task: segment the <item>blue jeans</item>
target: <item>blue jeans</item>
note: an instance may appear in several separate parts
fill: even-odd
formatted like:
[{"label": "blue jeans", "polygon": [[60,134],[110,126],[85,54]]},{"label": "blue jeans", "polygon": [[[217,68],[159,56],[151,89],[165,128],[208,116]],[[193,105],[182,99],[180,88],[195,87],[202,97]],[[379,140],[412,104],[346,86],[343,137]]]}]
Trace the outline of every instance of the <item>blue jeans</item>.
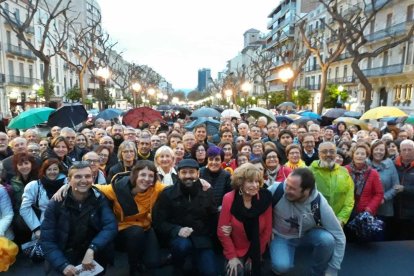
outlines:
[{"label": "blue jeans", "polygon": [[217,275],[216,269],[216,265],[214,251],[211,249],[200,249],[194,248],[190,239],[186,238],[179,237],[171,241],[171,250],[173,261],[175,266],[179,267],[183,267],[184,264],[187,257],[192,257],[192,261],[193,265],[198,269],[199,275]]},{"label": "blue jeans", "polygon": [[334,237],[326,230],[320,228],[316,228],[307,232],[300,238],[286,239],[276,235],[275,236],[270,245],[270,250],[272,266],[272,270],[277,274],[284,274],[290,271],[294,266],[295,249],[300,246],[312,247],[312,268],[311,275],[323,275],[327,268],[333,253],[335,242]]}]

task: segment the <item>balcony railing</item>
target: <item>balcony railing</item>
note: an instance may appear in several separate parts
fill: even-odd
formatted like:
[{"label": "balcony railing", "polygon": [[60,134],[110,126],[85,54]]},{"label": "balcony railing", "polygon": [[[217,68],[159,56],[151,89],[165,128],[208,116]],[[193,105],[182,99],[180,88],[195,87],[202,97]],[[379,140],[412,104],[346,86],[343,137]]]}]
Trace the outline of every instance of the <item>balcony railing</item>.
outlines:
[{"label": "balcony railing", "polygon": [[30,50],[24,49],[21,47],[10,44],[7,44],[7,48],[6,51],[12,54],[21,56],[32,59],[36,59],[36,57]]},{"label": "balcony railing", "polygon": [[395,65],[391,65],[387,66],[379,67],[368,69],[362,70],[364,74],[366,77],[379,76],[394,74],[402,73],[403,69],[403,64],[397,64]]},{"label": "balcony railing", "polygon": [[305,68],[305,72],[316,71],[321,69],[320,65],[316,64],[314,64],[310,66],[306,66]]},{"label": "balcony railing", "polygon": [[[11,23],[17,26],[21,26],[25,23],[16,17],[14,13],[6,9],[3,10],[7,13],[8,13]],[[27,33],[34,34],[35,31],[33,26],[30,26],[25,29],[26,34]],[[10,24],[10,22],[6,20],[5,19],[5,24]]]},{"label": "balcony railing", "polygon": [[22,85],[29,85],[27,86],[33,85],[36,81],[36,79],[32,78],[25,77],[12,75],[8,75],[6,78],[6,81],[11,84]]},{"label": "balcony railing", "polygon": [[320,84],[306,84],[305,87],[306,89],[311,90],[319,90],[320,88]]},{"label": "balcony railing", "polygon": [[0,74],[0,83],[4,83],[5,81],[5,74]]},{"label": "balcony railing", "polygon": [[407,31],[407,22],[403,22],[398,24],[397,24],[388,28],[375,32],[366,36],[366,40],[370,42],[379,40],[384,38],[393,37],[405,34]]},{"label": "balcony railing", "polygon": [[351,83],[355,82],[355,76],[346,76],[348,77],[333,78],[328,80],[328,83],[337,84]]},{"label": "balcony railing", "polygon": [[337,57],[336,61],[344,60],[345,59],[352,58],[352,55],[348,52],[344,53],[343,53]]}]

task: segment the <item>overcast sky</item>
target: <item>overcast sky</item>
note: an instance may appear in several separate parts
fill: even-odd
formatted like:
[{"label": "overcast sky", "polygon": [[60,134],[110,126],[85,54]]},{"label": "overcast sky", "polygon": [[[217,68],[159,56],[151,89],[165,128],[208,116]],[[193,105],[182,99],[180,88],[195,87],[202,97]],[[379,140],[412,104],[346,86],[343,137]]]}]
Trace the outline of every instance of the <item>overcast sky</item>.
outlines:
[{"label": "overcast sky", "polygon": [[245,0],[152,0],[148,1],[136,0],[97,0],[101,7],[104,27],[113,38],[120,43],[118,49],[124,52],[124,58],[128,61],[150,66],[164,77],[172,84],[174,89],[194,89],[197,85],[197,69],[208,68],[212,69],[212,77],[216,78],[218,72],[224,70],[227,61],[236,56],[243,46],[243,33],[250,28],[255,28],[265,33],[269,14],[279,1],[275,0],[261,0],[257,1]]}]

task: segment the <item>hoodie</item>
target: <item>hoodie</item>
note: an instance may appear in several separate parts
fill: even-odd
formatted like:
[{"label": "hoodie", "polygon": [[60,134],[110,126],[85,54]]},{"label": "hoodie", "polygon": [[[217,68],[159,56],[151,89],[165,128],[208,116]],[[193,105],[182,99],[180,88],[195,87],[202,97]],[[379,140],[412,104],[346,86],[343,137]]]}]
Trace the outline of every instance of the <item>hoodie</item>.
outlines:
[{"label": "hoodie", "polygon": [[[331,233],[335,240],[335,245],[333,254],[329,264],[329,266],[339,271],[344,256],[346,241],[345,235],[339,221],[336,217],[332,209],[323,195],[315,189],[313,191],[305,202],[292,202],[287,199],[284,194],[277,204],[273,207],[273,228],[272,230],[274,234],[286,239],[300,238],[309,231],[317,227],[311,208],[311,203],[319,193],[320,195],[320,203],[321,227],[330,233]],[[278,184],[271,188],[272,195],[276,191]]]}]

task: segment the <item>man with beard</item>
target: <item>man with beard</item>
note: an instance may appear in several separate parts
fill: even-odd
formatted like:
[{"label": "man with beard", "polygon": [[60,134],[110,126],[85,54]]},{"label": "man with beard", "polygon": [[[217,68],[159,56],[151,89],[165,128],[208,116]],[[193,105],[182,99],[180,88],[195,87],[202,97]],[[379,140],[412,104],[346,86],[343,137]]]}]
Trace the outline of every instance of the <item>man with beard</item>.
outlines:
[{"label": "man with beard", "polygon": [[318,189],[324,196],[334,211],[335,214],[342,225],[346,224],[350,216],[354,206],[354,184],[352,179],[347,170],[343,167],[335,163],[336,153],[336,147],[334,143],[330,142],[322,142],[318,147],[319,160],[313,161],[309,168],[313,173],[315,177]]},{"label": "man with beard", "polygon": [[0,132],[0,161],[12,155],[13,153],[12,149],[8,146],[9,140],[9,139],[6,133],[2,132]]},{"label": "man with beard", "polygon": [[112,128],[110,134],[114,142],[114,152],[118,152],[119,145],[124,141],[123,134],[124,130],[122,125],[118,124],[115,124]]},{"label": "man with beard", "polygon": [[315,179],[311,171],[307,168],[299,168],[290,173],[285,182],[278,185],[273,185],[269,188],[273,195],[273,230],[274,237],[270,245],[270,250],[272,271],[278,275],[288,273],[294,266],[294,259],[296,248],[303,246],[311,247],[313,251],[311,257],[311,275],[336,275],[339,269],[344,256],[346,240],[343,230],[332,209],[325,198],[316,188]]},{"label": "man with beard", "polygon": [[266,142],[270,141],[276,144],[277,139],[278,141],[278,137],[279,131],[278,126],[276,122],[271,121],[267,126],[267,136],[261,140],[264,142]]},{"label": "man with beard", "polygon": [[284,164],[288,161],[285,150],[287,146],[293,143],[294,136],[292,132],[284,129],[279,132],[279,139],[276,143],[277,151],[280,163],[283,164]]},{"label": "man with beard", "polygon": [[199,178],[199,166],[196,160],[190,159],[183,159],[177,164],[178,176],[178,180],[176,184],[168,187],[161,193],[154,207],[153,214],[153,222],[154,228],[161,238],[170,245],[174,265],[177,270],[186,270],[184,263],[187,258],[192,258],[194,263],[199,273],[203,275],[217,275],[213,245],[213,238],[216,231],[215,226],[215,221],[217,212],[212,189],[204,190]]}]

